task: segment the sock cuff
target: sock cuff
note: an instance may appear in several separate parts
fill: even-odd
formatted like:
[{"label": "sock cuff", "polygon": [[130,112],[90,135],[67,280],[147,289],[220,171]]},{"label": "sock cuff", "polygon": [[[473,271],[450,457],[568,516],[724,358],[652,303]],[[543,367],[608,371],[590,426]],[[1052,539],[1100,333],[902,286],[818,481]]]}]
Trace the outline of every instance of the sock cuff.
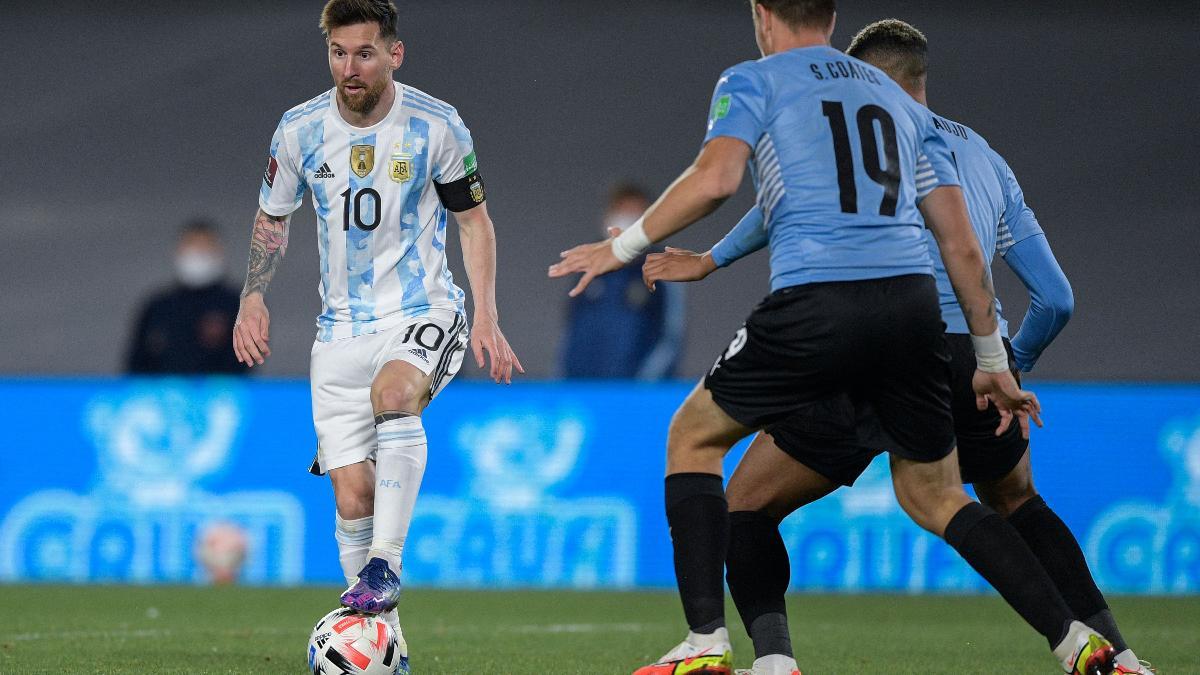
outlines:
[{"label": "sock cuff", "polygon": [[720,475],[704,473],[675,473],[667,476],[665,480],[665,504],[668,511],[687,499],[704,496],[717,498],[724,501],[725,497],[722,477]]},{"label": "sock cuff", "polygon": [[370,544],[373,533],[373,516],[356,519],[344,519],[335,513],[335,537],[339,542],[349,545],[363,545]]},{"label": "sock cuff", "polygon": [[381,445],[385,444],[395,446],[415,445],[425,443],[426,438],[421,417],[415,416],[396,418],[376,423],[376,430],[377,440]]},{"label": "sock cuff", "polygon": [[1015,526],[1019,526],[1042,511],[1050,510],[1049,507],[1040,495],[1034,495],[1009,515],[1008,520]]},{"label": "sock cuff", "polygon": [[977,502],[972,501],[966,505],[955,514],[947,525],[943,537],[948,544],[957,549],[973,529],[986,518],[993,516],[1000,517],[993,510]]}]

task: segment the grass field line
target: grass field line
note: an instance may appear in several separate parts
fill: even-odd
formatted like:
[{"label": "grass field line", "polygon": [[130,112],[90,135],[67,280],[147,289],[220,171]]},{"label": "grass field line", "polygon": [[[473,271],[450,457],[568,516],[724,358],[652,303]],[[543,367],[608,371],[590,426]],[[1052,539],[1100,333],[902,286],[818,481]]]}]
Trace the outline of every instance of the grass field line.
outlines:
[{"label": "grass field line", "polygon": [[[46,640],[61,641],[66,640],[111,639],[156,639],[184,635],[184,630],[147,628],[145,629],[112,629],[100,630],[28,632],[0,636],[0,643],[31,642]],[[185,635],[190,636],[201,634],[216,634],[233,637],[255,635],[274,635],[297,634],[295,630],[276,627],[259,627],[261,628],[211,629],[188,629]]]},{"label": "grass field line", "polygon": [[[561,623],[557,624],[530,624],[491,626],[454,625],[441,627],[440,632],[477,632],[489,630],[525,634],[633,633],[640,632],[651,628],[653,624],[641,623]],[[160,639],[180,635],[180,631],[173,629],[144,628],[140,629],[121,629],[43,632],[42,631],[0,635],[0,643],[34,642],[48,640]],[[228,636],[269,635],[295,635],[298,631],[279,627],[246,628],[209,630],[201,629],[189,629],[186,634],[193,636],[200,634],[218,634]]]}]

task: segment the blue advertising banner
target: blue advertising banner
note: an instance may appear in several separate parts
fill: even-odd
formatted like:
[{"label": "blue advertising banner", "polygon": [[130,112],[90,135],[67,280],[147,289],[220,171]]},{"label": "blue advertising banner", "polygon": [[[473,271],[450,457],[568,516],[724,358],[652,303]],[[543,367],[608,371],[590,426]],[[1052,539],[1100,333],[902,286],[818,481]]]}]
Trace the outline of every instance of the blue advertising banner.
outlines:
[{"label": "blue advertising banner", "polygon": [[[256,584],[340,583],[329,481],[306,474],[315,448],[307,382],[216,379],[0,380],[0,423],[7,432],[7,463],[0,475],[0,581],[187,583],[207,578],[196,557],[202,534],[217,523],[235,524],[249,544],[242,581]],[[665,437],[669,417],[690,388],[688,384],[528,383],[508,387],[455,382],[434,402],[425,415],[430,460],[404,558],[407,583],[457,587],[631,588],[673,586],[671,551],[662,506]],[[1048,425],[1033,435],[1033,466],[1038,489],[1079,537],[1099,583],[1107,592],[1200,593],[1200,387],[1065,385],[1037,385]],[[845,591],[977,592],[986,586],[944,543],[913,526],[893,498],[886,460],[880,457],[853,488],[841,490],[785,520],[782,529],[792,557],[794,589]],[[737,450],[728,459],[727,474],[741,455]]]}]

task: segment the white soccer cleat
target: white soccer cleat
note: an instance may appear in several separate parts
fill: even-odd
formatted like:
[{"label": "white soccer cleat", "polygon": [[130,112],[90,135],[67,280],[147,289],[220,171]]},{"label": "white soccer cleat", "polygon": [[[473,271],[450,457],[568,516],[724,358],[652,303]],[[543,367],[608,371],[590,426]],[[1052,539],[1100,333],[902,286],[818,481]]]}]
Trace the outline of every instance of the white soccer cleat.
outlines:
[{"label": "white soccer cleat", "polygon": [[633,675],[674,675],[686,673],[690,675],[732,675],[732,648],[726,628],[719,628],[711,634],[698,634],[690,632],[686,639],[653,664],[637,669]]},{"label": "white soccer cleat", "polygon": [[1139,660],[1131,649],[1127,649],[1117,654],[1116,659],[1116,675],[1155,675],[1157,671],[1147,661]]},{"label": "white soccer cleat", "polygon": [[796,662],[793,657],[777,654],[771,654],[755,660],[751,669],[740,669],[735,671],[735,675],[801,675]]}]

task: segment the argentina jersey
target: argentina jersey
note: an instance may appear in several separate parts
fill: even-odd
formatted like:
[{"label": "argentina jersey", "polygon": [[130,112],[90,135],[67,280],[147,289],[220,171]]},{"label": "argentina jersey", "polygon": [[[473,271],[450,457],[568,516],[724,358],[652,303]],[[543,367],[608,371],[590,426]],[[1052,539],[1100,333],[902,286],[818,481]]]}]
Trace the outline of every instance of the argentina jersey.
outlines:
[{"label": "argentina jersey", "polygon": [[794,49],[734,66],[723,73],[714,92],[705,142],[717,137],[739,138],[753,149],[750,168],[769,239],[772,290],[813,282],[858,280],[933,272],[917,202],[938,186],[959,184],[947,147],[925,110],[880,70],[827,46]]},{"label": "argentina jersey", "polygon": [[[1025,203],[1023,192],[1008,164],[973,129],[930,113],[926,113],[947,144],[958,173],[973,228],[989,265],[996,254],[1003,256],[1017,242],[1043,232],[1032,210]],[[931,252],[943,318],[948,333],[965,334],[970,332],[946,270],[932,232],[926,231],[926,237]],[[996,299],[996,309],[1002,335],[1008,337],[1008,326],[1000,312],[1000,301]]]},{"label": "argentina jersey", "polygon": [[[285,113],[273,136],[267,168],[260,191],[259,208],[272,216],[286,216],[300,207],[305,190],[310,192],[317,219],[322,311],[317,320],[317,340],[324,342],[379,331],[434,310],[463,313],[465,293],[454,284],[445,254],[447,212],[436,186],[453,183],[478,172],[470,133],[452,106],[409,86],[394,82],[396,100],[385,118],[371,127],[354,127],[343,120],[336,105],[334,88]],[[469,190],[475,204],[484,201],[482,183]]]}]

